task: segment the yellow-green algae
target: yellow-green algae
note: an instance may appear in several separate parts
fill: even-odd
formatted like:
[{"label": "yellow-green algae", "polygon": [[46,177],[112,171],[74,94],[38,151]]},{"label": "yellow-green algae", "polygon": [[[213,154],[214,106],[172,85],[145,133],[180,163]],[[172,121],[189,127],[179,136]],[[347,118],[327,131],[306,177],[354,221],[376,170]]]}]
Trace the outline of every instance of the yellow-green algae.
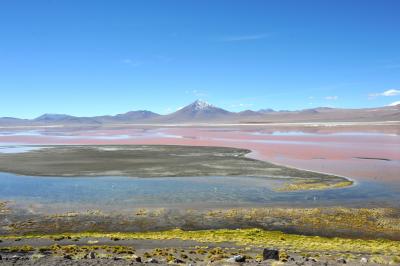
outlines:
[{"label": "yellow-green algae", "polygon": [[311,229],[315,231],[321,230],[335,232],[338,230],[353,230],[362,234],[368,234],[372,233],[379,234],[386,233],[384,234],[399,235],[400,231],[400,216],[399,209],[389,208],[355,208],[331,207],[327,208],[247,208],[221,209],[211,210],[204,216],[209,219],[214,219],[219,218],[229,221],[242,220],[250,222],[261,221],[266,224],[268,220],[283,221],[287,226],[291,226],[300,230]]},{"label": "yellow-green algae", "polygon": [[274,189],[278,192],[289,192],[293,191],[314,190],[318,190],[335,189],[348,187],[352,185],[353,185],[353,181],[348,180],[350,181],[345,181],[333,183],[323,182],[315,182],[299,181],[291,183],[287,183],[283,185],[283,186],[276,189]]},{"label": "yellow-green algae", "polygon": [[8,206],[7,206],[9,202],[7,201],[0,201],[0,214],[6,214],[10,212],[10,210]]},{"label": "yellow-green algae", "polygon": [[[232,242],[241,245],[257,247],[271,247],[296,252],[302,251],[319,252],[335,252],[339,253],[348,252],[354,252],[372,254],[396,255],[400,253],[400,241],[387,240],[383,239],[370,240],[339,238],[331,238],[315,236],[307,236],[292,234],[288,234],[277,231],[269,231],[258,229],[239,229],[233,230],[229,229],[211,230],[185,231],[179,229],[155,232],[107,233],[92,232],[59,234],[27,235],[23,238],[36,239],[44,238],[51,239],[61,236],[87,238],[108,238],[131,239],[168,240],[174,239],[187,240],[192,240],[200,242],[211,242],[215,243],[224,242]],[[11,239],[16,238],[16,236],[4,236],[3,239]]]},{"label": "yellow-green algae", "polygon": [[[114,219],[107,214],[98,214],[90,212],[52,215],[46,216],[41,220],[28,219],[16,221],[9,226],[9,230],[2,235],[21,235],[33,233],[52,233],[98,231],[112,232],[116,230],[129,231],[143,231],[168,230],[175,227],[180,228],[181,224],[177,222],[163,227],[165,217],[172,215],[180,222],[184,221],[187,230],[207,229],[201,226],[207,225],[211,228],[220,224],[226,224],[228,228],[245,228],[251,224],[255,227],[266,229],[309,235],[336,236],[340,237],[385,238],[395,240],[400,240],[400,208],[351,208],[335,207],[313,208],[276,208],[245,208],[198,210],[182,210],[171,214],[165,209],[133,209],[130,215],[118,217],[120,228],[100,224],[89,227],[82,227],[82,219],[90,218],[95,221],[105,219]],[[136,229],[125,229],[127,228],[138,228]]]}]

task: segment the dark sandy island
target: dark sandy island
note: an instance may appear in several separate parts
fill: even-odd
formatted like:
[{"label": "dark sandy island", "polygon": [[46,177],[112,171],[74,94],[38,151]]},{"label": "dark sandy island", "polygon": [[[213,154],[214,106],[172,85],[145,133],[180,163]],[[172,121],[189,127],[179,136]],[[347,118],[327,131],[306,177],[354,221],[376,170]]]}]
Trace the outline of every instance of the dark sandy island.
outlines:
[{"label": "dark sandy island", "polygon": [[282,179],[287,180],[286,184],[277,190],[285,191],[318,189],[337,188],[352,185],[352,181],[342,177],[285,167],[258,160],[245,157],[251,150],[217,147],[182,146],[166,145],[107,145],[105,146],[48,146],[26,152],[18,153],[0,154],[0,171],[14,173],[22,175],[71,177],[78,176],[126,176],[137,177],[222,176],[251,176]]}]

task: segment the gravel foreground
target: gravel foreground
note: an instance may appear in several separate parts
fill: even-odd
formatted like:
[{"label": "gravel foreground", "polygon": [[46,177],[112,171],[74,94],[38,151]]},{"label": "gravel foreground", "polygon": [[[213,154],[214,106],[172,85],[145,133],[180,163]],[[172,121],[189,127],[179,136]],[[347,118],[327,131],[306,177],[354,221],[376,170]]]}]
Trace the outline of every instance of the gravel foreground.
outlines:
[{"label": "gravel foreground", "polygon": [[[370,262],[367,258],[362,258],[358,260],[350,260],[340,259],[336,260],[324,258],[317,260],[313,258],[308,258],[300,256],[290,256],[289,261],[285,262],[277,260],[270,260],[258,261],[250,260],[243,262],[234,262],[234,257],[217,261],[200,261],[196,262],[180,261],[174,261],[170,262],[164,261],[160,261],[152,259],[148,259],[142,262],[137,262],[136,259],[122,259],[117,257],[113,258],[89,259],[82,259],[76,260],[59,257],[46,256],[41,258],[32,258],[30,257],[13,255],[13,256],[3,257],[0,263],[0,265],[42,265],[46,266],[67,265],[144,265],[219,265],[283,265],[341,265],[383,265],[378,263]],[[400,263],[390,263],[390,265],[400,265]]]},{"label": "gravel foreground", "polygon": [[58,244],[48,245],[50,240],[44,239],[26,239],[8,240],[0,241],[0,265],[42,265],[46,266],[67,265],[217,265],[322,265],[400,265],[400,257],[391,255],[379,254],[368,254],[355,251],[342,252],[328,251],[309,252],[305,251],[298,251],[294,252],[282,249],[238,245],[231,242],[222,242],[218,243],[187,240],[183,241],[178,239],[164,240],[137,239],[122,243],[123,240],[85,239],[86,245],[78,241],[74,246],[67,239],[54,241]]}]

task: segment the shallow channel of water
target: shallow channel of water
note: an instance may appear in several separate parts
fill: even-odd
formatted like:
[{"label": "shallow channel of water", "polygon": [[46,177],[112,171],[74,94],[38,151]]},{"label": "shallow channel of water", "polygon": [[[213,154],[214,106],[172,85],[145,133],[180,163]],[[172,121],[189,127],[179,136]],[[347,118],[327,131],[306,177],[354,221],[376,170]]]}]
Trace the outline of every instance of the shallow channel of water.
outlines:
[{"label": "shallow channel of water", "polygon": [[293,206],[307,207],[334,206],[364,207],[371,206],[387,206],[400,207],[400,187],[390,186],[373,182],[363,182],[349,188],[320,191],[277,192],[272,189],[284,181],[257,177],[220,177],[216,176],[204,177],[180,177],[146,178],[116,177],[112,176],[102,177],[45,177],[21,176],[8,173],[0,173],[0,201],[12,201],[24,207],[37,205],[42,210],[50,210],[55,206],[65,211],[72,210],[83,210],[89,208],[112,211],[121,211],[144,207],[185,207],[190,208],[239,207],[246,206],[250,207]]}]

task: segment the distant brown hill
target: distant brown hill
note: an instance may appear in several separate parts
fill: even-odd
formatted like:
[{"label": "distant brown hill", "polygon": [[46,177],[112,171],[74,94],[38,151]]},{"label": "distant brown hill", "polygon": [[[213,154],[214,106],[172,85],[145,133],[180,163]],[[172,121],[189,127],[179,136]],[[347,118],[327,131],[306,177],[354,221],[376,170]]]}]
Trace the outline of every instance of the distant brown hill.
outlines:
[{"label": "distant brown hill", "polygon": [[188,123],[192,124],[199,123],[284,123],[299,122],[297,123],[317,122],[371,122],[394,121],[400,121],[400,105],[374,108],[350,109],[344,109],[324,107],[294,111],[275,111],[271,109],[263,109],[258,111],[248,110],[240,112],[231,112],[215,106],[200,100],[198,100],[172,113],[165,115],[161,115],[150,111],[142,110],[129,112],[112,116],[108,115],[91,117],[79,117],[62,114],[45,114],[34,119],[21,119],[9,117],[4,117],[0,118],[0,126],[7,126],[53,125],[96,125],[119,124],[173,124]]}]

